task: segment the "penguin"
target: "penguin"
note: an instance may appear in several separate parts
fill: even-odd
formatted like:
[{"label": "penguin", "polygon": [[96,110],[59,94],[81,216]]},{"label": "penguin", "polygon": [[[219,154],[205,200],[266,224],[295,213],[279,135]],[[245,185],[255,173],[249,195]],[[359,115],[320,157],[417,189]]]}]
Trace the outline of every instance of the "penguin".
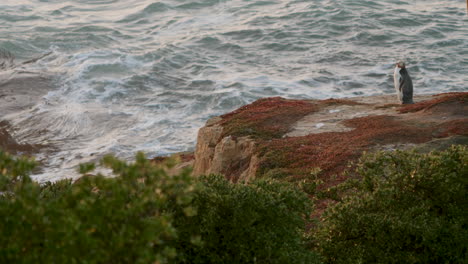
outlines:
[{"label": "penguin", "polygon": [[401,104],[413,104],[413,87],[412,80],[407,70],[404,62],[403,61],[399,61],[396,65],[394,71],[394,83],[397,94],[398,99]]}]

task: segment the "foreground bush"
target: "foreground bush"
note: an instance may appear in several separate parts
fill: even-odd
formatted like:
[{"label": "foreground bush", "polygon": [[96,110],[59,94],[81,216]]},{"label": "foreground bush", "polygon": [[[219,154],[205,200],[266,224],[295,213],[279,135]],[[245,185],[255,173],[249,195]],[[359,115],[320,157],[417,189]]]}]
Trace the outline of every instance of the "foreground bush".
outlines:
[{"label": "foreground bush", "polygon": [[[140,155],[135,164],[129,165],[109,157],[103,162],[112,168],[120,176],[111,179],[100,176],[83,178],[76,185],[67,180],[42,186],[31,181],[25,171],[13,174],[14,169],[31,168],[31,163],[25,160],[10,163],[10,168],[0,168],[2,180],[0,188],[4,193],[0,200],[0,233],[0,263],[138,263],[167,262],[176,256],[174,241],[178,235],[172,224],[172,216],[168,211],[169,205],[176,204],[183,210],[190,207],[194,184],[187,173],[169,178],[160,169],[153,167]],[[8,176],[14,176],[10,184],[5,180]],[[15,178],[15,174],[22,175]]]},{"label": "foreground bush", "polygon": [[350,180],[340,187],[346,194],[345,198],[327,211],[324,215],[322,224],[315,234],[317,247],[329,263],[468,263],[468,152],[466,147],[458,146],[443,152],[437,152],[425,155],[402,151],[381,153],[367,156],[359,163],[357,170],[360,180]]},{"label": "foreground bush", "polygon": [[[183,260],[187,263],[317,263],[315,255],[304,249],[302,238],[306,221],[311,211],[310,200],[305,194],[292,189],[284,183],[260,181],[247,185],[230,183],[220,176],[209,176],[201,179],[203,187],[198,190],[193,202],[198,209],[198,214],[191,219],[190,223],[176,221],[176,228],[181,231],[180,247],[183,254]],[[199,247],[191,247],[188,238],[195,233],[200,234],[203,241]]]},{"label": "foreground bush", "polygon": [[[305,215],[310,211],[309,202],[305,195],[283,184],[271,182],[258,182],[251,185],[234,185],[219,177],[213,176],[197,179],[192,178],[187,170],[176,176],[168,176],[162,168],[152,164],[139,153],[135,163],[128,164],[112,157],[104,158],[103,164],[113,169],[116,178],[106,178],[102,176],[85,176],[74,184],[69,180],[40,185],[30,180],[29,174],[35,164],[29,160],[13,158],[0,150],[0,263],[256,263],[311,263],[315,258],[304,247],[302,243]],[[83,173],[94,168],[91,164],[80,166]]]}]

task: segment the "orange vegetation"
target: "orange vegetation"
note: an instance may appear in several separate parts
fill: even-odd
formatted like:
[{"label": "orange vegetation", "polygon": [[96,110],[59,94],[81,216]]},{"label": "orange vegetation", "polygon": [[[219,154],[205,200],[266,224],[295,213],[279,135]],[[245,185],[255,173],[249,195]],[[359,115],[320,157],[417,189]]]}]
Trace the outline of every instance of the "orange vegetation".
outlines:
[{"label": "orange vegetation", "polygon": [[224,135],[241,136],[249,136],[262,139],[279,138],[288,132],[293,124],[303,117],[318,110],[318,106],[311,102],[302,100],[290,100],[278,97],[261,99],[253,103],[240,108],[237,110],[221,116],[223,120],[219,122],[224,128]]},{"label": "orange vegetation", "polygon": [[368,104],[357,102],[352,100],[346,99],[337,99],[332,98],[328,99],[319,101],[320,104],[328,106],[333,105],[366,105]]},{"label": "orange vegetation", "polygon": [[[259,151],[265,159],[260,163],[259,176],[268,175],[274,172],[279,178],[281,175],[288,176],[291,181],[309,178],[311,170],[318,167],[322,171],[319,176],[325,183],[322,188],[330,187],[339,183],[346,179],[340,173],[345,170],[349,162],[357,160],[363,152],[370,149],[374,146],[401,143],[424,143],[430,141],[434,137],[445,137],[453,134],[468,135],[467,119],[454,120],[430,127],[407,123],[395,117],[385,116],[371,116],[353,119],[345,121],[346,125],[356,129],[346,132],[331,132],[309,135],[301,137],[293,137],[261,142]],[[338,175],[332,179],[331,175]]]},{"label": "orange vegetation", "polygon": [[415,112],[423,110],[427,110],[437,106],[449,103],[455,103],[466,104],[468,101],[468,92],[460,92],[456,93],[450,93],[442,94],[443,96],[438,98],[417,103],[405,106],[400,109],[399,108],[400,113],[406,113]]},{"label": "orange vegetation", "polygon": [[[346,132],[330,132],[317,134],[313,134],[301,137],[295,137],[273,140],[269,142],[263,142],[261,151],[266,159],[261,163],[259,173],[264,175],[268,170],[281,168],[286,173],[294,178],[299,179],[307,177],[312,169],[317,167],[322,170],[320,176],[333,186],[336,182],[329,182],[329,176],[343,171],[349,162],[358,158],[364,150],[368,150],[372,145],[379,144],[381,145],[395,143],[422,143],[431,140],[432,129],[415,127],[405,124],[391,116],[367,116],[346,121],[346,125],[356,128],[354,130]],[[342,181],[338,177],[337,181]]]},{"label": "orange vegetation", "polygon": [[468,118],[463,118],[465,119],[461,119],[449,121],[442,124],[438,126],[438,130],[435,132],[440,132],[437,134],[435,134],[435,136],[440,138],[447,137],[451,135],[464,135],[468,136]]},{"label": "orange vegetation", "polygon": [[224,136],[228,135],[237,136],[250,136],[254,138],[263,139],[280,138],[288,132],[294,123],[295,123],[305,116],[314,112],[318,111],[320,107],[334,105],[364,105],[360,103],[351,100],[343,99],[329,99],[320,101],[290,100],[279,97],[267,98],[258,100],[253,103],[240,108],[230,113],[221,116],[223,120],[219,123],[224,127]]}]

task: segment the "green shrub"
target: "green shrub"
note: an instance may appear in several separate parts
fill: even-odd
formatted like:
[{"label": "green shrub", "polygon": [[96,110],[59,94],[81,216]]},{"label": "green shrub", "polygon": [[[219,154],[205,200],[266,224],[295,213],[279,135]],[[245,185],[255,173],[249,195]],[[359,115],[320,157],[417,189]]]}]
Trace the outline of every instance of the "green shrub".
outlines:
[{"label": "green shrub", "polygon": [[343,200],[327,210],[323,217],[323,224],[315,231],[316,246],[329,263],[468,263],[468,152],[466,147],[458,146],[445,151],[426,154],[419,154],[412,152],[388,152],[365,156],[358,165],[357,172],[361,180],[350,180],[339,188],[346,194]]},{"label": "green shrub", "polygon": [[[221,176],[211,176],[200,178],[204,186],[198,190],[193,203],[198,209],[198,214],[191,219],[190,223],[177,221],[175,225],[180,232],[180,249],[183,253],[181,260],[187,263],[316,263],[317,257],[310,251],[305,249],[303,237],[306,220],[311,211],[310,199],[303,193],[294,189],[290,185],[273,181],[257,181],[247,185],[231,183]],[[199,247],[191,247],[190,234],[198,234],[201,240]]]},{"label": "green shrub", "polygon": [[[103,159],[102,164],[112,169],[116,178],[86,175],[74,182],[66,180],[40,185],[30,180],[29,173],[34,167],[34,162],[9,156],[0,150],[0,263],[255,263],[309,263],[313,256],[303,248],[302,237],[306,216],[310,209],[309,201],[305,195],[283,184],[266,182],[260,182],[249,185],[234,185],[217,176],[204,177],[199,180],[190,176],[190,172],[186,171],[174,176],[168,176],[162,167],[151,164],[142,154],[138,154],[135,163],[128,164],[110,156]],[[91,164],[85,164],[79,168],[82,173],[87,173],[95,167]]]},{"label": "green shrub", "polygon": [[[173,204],[177,204],[176,210],[189,207],[193,196],[194,184],[188,172],[169,178],[162,169],[152,166],[142,155],[138,155],[135,163],[130,165],[111,157],[104,159],[103,163],[112,168],[119,177],[106,179],[102,176],[85,177],[75,184],[68,180],[40,185],[31,181],[26,171],[30,164],[23,160],[16,160],[3,153],[0,171],[7,168],[1,176],[2,190],[8,189],[8,195],[0,196],[0,214],[2,218],[0,222],[0,263],[166,263],[176,257],[175,243],[177,236],[176,229],[172,226],[173,216],[168,207]],[[9,176],[22,175],[17,177]]]},{"label": "green shrub", "polygon": [[11,194],[17,186],[21,186],[23,182],[25,184],[30,183],[29,173],[33,170],[36,165],[34,161],[26,158],[16,158],[4,152],[0,148],[0,192],[3,196],[7,196]]}]

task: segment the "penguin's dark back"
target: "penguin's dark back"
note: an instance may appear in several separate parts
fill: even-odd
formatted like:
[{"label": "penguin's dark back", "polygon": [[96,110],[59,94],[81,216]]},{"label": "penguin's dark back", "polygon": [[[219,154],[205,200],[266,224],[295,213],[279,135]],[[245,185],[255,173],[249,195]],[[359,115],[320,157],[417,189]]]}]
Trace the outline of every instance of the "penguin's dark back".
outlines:
[{"label": "penguin's dark back", "polygon": [[401,68],[399,74],[400,72],[400,75],[404,76],[402,75],[407,75],[408,73],[406,69],[407,68]]},{"label": "penguin's dark back", "polygon": [[407,68],[402,68],[400,71],[400,76],[401,74],[402,78],[406,78],[409,77],[409,72],[405,69]]}]

